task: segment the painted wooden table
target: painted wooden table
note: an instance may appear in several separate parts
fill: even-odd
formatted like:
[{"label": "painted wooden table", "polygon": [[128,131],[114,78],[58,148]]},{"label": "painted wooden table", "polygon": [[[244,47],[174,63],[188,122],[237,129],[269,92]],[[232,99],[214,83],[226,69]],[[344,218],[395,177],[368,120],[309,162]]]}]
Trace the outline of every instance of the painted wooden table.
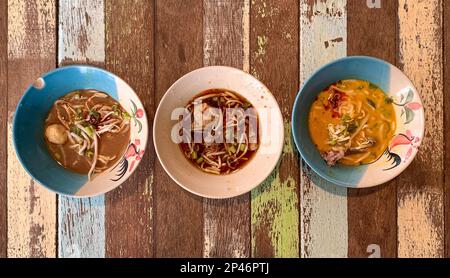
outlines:
[{"label": "painted wooden table", "polygon": [[[370,257],[444,257],[450,255],[450,175],[445,170],[450,158],[450,117],[450,89],[450,78],[444,74],[450,69],[449,29],[450,3],[439,0],[123,0],[0,0],[0,257]],[[138,92],[151,122],[159,100],[174,81],[191,70],[207,65],[228,65],[247,70],[266,84],[278,100],[285,119],[286,140],[282,160],[275,172],[259,188],[241,197],[220,201],[203,199],[192,195],[178,187],[165,173],[154,153],[152,141],[136,174],[118,189],[103,196],[83,200],[57,196],[32,181],[17,160],[12,146],[11,123],[17,102],[28,85],[45,72],[56,67],[79,63],[100,66],[122,77]],[[347,55],[370,55],[384,59],[402,68],[417,86],[426,107],[426,137],[418,157],[400,177],[379,188],[360,190],[339,188],[330,184],[313,184],[294,147],[290,135],[291,108],[299,87],[318,67],[329,61]]]}]

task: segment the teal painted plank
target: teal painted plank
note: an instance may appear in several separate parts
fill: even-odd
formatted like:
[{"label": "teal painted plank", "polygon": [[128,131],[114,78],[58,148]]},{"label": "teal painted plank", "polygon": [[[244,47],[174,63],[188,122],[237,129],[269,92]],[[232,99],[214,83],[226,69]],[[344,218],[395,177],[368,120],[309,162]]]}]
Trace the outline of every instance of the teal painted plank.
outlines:
[{"label": "teal painted plank", "polygon": [[[91,64],[102,66],[105,60],[104,5],[103,0],[60,0],[59,5],[59,44],[58,61],[60,66],[75,63]],[[104,195],[95,198],[77,199],[60,196],[58,210],[58,257],[105,257],[105,202]]]}]

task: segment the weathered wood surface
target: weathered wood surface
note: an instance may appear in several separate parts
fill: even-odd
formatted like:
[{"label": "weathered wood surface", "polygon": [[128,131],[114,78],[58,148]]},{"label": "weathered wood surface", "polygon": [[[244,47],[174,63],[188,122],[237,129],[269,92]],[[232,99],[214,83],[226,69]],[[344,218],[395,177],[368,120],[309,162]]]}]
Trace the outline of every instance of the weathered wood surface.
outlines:
[{"label": "weathered wood surface", "polygon": [[[348,257],[368,257],[379,248],[381,257],[397,257],[397,223],[396,180],[382,186],[370,189],[348,189]],[[347,7],[347,55],[368,55],[383,59],[395,65],[397,56],[397,27],[398,19],[397,14],[399,4],[395,1],[385,1],[380,9],[371,9],[366,5],[362,5],[360,0],[348,0]],[[370,35],[367,34],[370,29]]]},{"label": "weathered wood surface", "polygon": [[[446,169],[450,163],[448,135],[450,127],[448,88],[449,32],[446,20],[450,14],[450,5],[443,0],[380,0],[381,7],[359,0],[109,0],[6,0],[0,2],[0,101],[6,105],[0,105],[0,257],[322,257],[442,257],[450,255],[450,214],[446,213],[450,203],[450,181]],[[32,181],[17,160],[12,143],[12,121],[17,102],[29,84],[44,73],[58,66],[77,63],[90,64],[105,68],[120,76],[134,88],[144,104],[151,125],[158,102],[171,84],[187,72],[203,66],[228,65],[248,71],[266,84],[279,102],[284,118],[286,140],[280,164],[264,183],[250,193],[234,199],[219,201],[196,197],[177,186],[164,171],[155,156],[151,135],[139,171],[118,189],[103,196],[82,200],[56,196]],[[372,55],[386,60],[402,68],[417,87],[426,107],[426,137],[416,160],[400,177],[379,188],[361,190],[338,188],[319,179],[301,161],[291,140],[290,124],[292,104],[300,86],[319,66],[345,55]]]},{"label": "weathered wood surface", "polygon": [[[105,0],[106,31],[106,69],[116,74],[126,81],[135,91],[142,101],[148,117],[150,130],[152,130],[153,117],[156,106],[155,102],[154,43],[155,6],[150,1],[140,0],[133,1],[123,0]],[[111,257],[153,257],[153,217],[154,213],[153,209],[154,163],[156,158],[153,148],[152,134],[150,131],[146,149],[146,153],[141,161],[139,170],[125,183],[121,187],[106,195],[106,256]]]},{"label": "weathered wood surface", "polygon": [[398,257],[444,257],[444,252],[444,123],[443,72],[442,33],[443,27],[442,23],[443,1],[433,0],[418,1],[406,0],[400,0],[398,12],[399,20],[399,63],[404,71],[412,80],[421,95],[425,110],[426,126],[425,137],[418,155],[412,164],[399,179],[397,192],[398,216]]},{"label": "weathered wood surface", "polygon": [[[302,167],[301,198],[301,257],[347,257],[348,247],[347,197],[347,190],[326,182],[313,173],[304,163]],[[324,1],[300,0],[300,78],[302,83],[319,67],[335,59],[346,56],[347,46],[347,13],[345,0],[330,0]]]},{"label": "weathered wood surface", "polygon": [[[103,0],[59,0],[58,62],[59,66],[78,63],[104,66],[105,55],[104,12],[104,5]],[[105,257],[105,212],[104,195],[95,198],[77,199],[62,196],[58,197],[58,257]]]},{"label": "weathered wood surface", "polygon": [[[155,87],[155,103],[158,103],[168,88],[181,76],[193,70],[203,66],[203,0],[184,1],[170,0],[156,0],[155,62]],[[155,257],[202,257],[204,246],[203,204],[202,198],[194,196],[175,184],[164,171],[160,163],[156,161],[153,189],[155,199],[154,212],[154,233],[156,245]]]},{"label": "weathered wood surface", "polygon": [[7,9],[7,2],[3,0],[0,4],[0,102],[4,104],[0,106],[0,258],[6,257],[7,253],[7,174],[7,122],[8,114],[7,75],[8,71],[7,67],[8,65],[7,44],[8,40]]},{"label": "weathered wood surface", "polygon": [[[244,51],[248,51],[249,38],[244,35],[249,33],[248,25],[243,23],[249,21],[249,0],[228,1],[224,0],[203,0],[203,9],[203,47],[204,66],[225,65],[247,70],[249,66],[248,53],[244,55]],[[204,227],[204,242],[203,257],[250,257],[250,193],[239,197],[226,200],[215,200],[203,199]]]},{"label": "weathered wood surface", "polygon": [[34,182],[20,165],[15,153],[12,140],[12,126],[13,114],[20,98],[27,87],[44,73],[54,68],[56,64],[56,2],[47,0],[31,1],[9,0],[8,5],[8,76],[7,80],[8,92],[8,124],[7,195],[8,208],[7,213],[8,239],[8,248],[7,253],[8,257],[56,257],[56,195]]},{"label": "weathered wood surface", "polygon": [[299,257],[299,188],[300,184],[299,165],[299,159],[295,151],[291,137],[290,113],[298,87],[299,57],[299,46],[298,1],[290,0],[256,0],[252,2],[250,14],[250,71],[267,86],[279,103],[285,122],[285,141],[282,158],[278,166],[268,179],[256,189],[252,191],[251,209],[252,237],[252,257]]}]

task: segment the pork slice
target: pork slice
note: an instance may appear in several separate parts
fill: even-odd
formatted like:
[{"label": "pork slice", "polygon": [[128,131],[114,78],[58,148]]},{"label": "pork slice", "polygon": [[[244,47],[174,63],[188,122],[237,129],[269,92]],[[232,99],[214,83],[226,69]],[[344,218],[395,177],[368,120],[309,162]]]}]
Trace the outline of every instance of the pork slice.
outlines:
[{"label": "pork slice", "polygon": [[338,161],[342,159],[345,155],[345,151],[343,150],[339,150],[341,151],[333,151],[323,152],[321,155],[322,157],[327,163],[329,167],[335,166]]}]

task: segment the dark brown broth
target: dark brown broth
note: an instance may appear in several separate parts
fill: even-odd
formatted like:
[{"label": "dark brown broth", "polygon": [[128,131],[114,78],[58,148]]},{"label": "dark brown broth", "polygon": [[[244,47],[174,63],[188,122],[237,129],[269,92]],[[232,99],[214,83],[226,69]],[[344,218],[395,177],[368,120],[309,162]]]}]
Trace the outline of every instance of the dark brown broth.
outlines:
[{"label": "dark brown broth", "polygon": [[[46,136],[44,136],[48,148],[52,157],[61,165],[65,168],[71,171],[82,174],[87,174],[89,171],[91,166],[88,157],[78,154],[77,149],[70,149],[70,141],[68,141],[63,145],[57,145],[52,143],[47,140]],[[107,166],[110,167],[120,160],[125,152],[130,140],[130,128],[128,131],[115,134],[107,133],[102,134],[98,140],[99,144],[99,155],[110,156],[116,156],[116,158],[108,162]],[[78,93],[88,98],[96,93],[104,93],[94,90],[78,90],[68,94],[61,98],[73,105],[82,105],[87,100],[71,100],[72,96]],[[109,96],[106,98],[96,98],[91,101],[91,107],[96,104],[108,105],[110,106],[117,105],[124,111],[125,111],[116,100],[115,100]],[[44,130],[50,125],[60,123],[58,119],[55,105],[53,105],[46,120]]]},{"label": "dark brown broth", "polygon": [[[249,161],[253,158],[258,149],[257,149],[254,151],[248,151],[243,157],[243,158],[236,163],[230,166],[234,167],[232,168],[226,166],[220,171],[220,175],[224,175],[232,173],[237,171],[241,169],[247,165]],[[200,93],[193,98],[188,104],[193,102],[196,98],[203,96],[215,94],[219,94],[225,92],[230,92],[238,97],[239,100],[243,103],[249,105],[247,108],[255,108],[248,100],[237,93],[233,91],[222,89],[211,89]],[[187,154],[190,153],[190,148],[188,143],[180,143],[179,146],[182,152],[187,159],[195,166],[201,170],[204,171],[199,163],[195,162],[198,161]],[[212,107],[221,109],[225,107],[219,101],[215,101],[211,99],[208,99],[203,102]],[[195,144],[198,149],[197,151],[199,158],[205,149],[205,144]],[[259,133],[257,130],[257,140],[258,148],[260,142]],[[256,112],[256,125],[259,129],[259,120]],[[223,121],[224,129],[226,124],[226,117],[224,112]],[[248,126],[246,123],[246,134],[249,134]],[[192,139],[194,136],[192,131],[192,133]]]}]

